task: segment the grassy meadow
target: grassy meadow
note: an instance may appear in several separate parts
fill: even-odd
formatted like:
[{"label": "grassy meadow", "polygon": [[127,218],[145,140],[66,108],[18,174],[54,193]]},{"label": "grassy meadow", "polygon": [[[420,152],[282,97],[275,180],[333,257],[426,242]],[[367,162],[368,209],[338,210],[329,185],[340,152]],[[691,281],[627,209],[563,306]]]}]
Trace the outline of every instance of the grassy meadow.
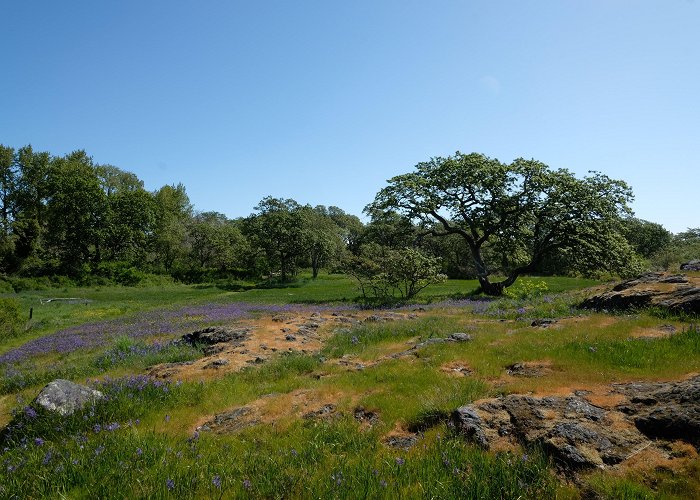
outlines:
[{"label": "grassy meadow", "polygon": [[[494,301],[474,294],[477,282],[453,280],[427,288],[415,303],[395,309],[416,318],[368,322],[328,330],[320,352],[279,353],[266,362],[224,375],[180,380],[157,380],[144,374],[156,364],[195,360],[205,355],[201,347],[171,344],[170,340],[201,326],[236,324],[285,313],[341,311],[352,315],[360,311],[353,282],[342,275],[325,275],[314,281],[303,275],[294,286],[233,291],[232,287],[171,285],[148,288],[115,287],[29,291],[14,295],[34,317],[21,334],[0,340],[0,425],[13,424],[5,433],[5,447],[0,454],[0,498],[538,498],[696,498],[700,496],[700,461],[691,461],[683,471],[652,470],[635,473],[596,473],[573,482],[556,474],[552,464],[538,448],[485,452],[451,433],[444,422],[453,409],[478,399],[511,393],[543,394],[593,388],[614,382],[677,378],[700,370],[700,330],[685,318],[663,317],[645,312],[611,315],[576,309],[585,288],[598,282],[569,278],[532,278],[546,283],[548,291],[535,297],[517,293]],[[94,385],[108,398],[65,419],[44,413],[29,405],[43,385],[57,377]],[[230,433],[201,432],[196,429],[210,417],[244,405],[265,409],[258,424]],[[471,342],[429,344],[409,356],[392,357],[418,342],[459,332],[470,333]],[[547,367],[541,378],[508,377],[505,366],[529,362]],[[332,418],[299,418],[296,408],[332,403],[337,409]],[[409,448],[387,446],[388,437],[413,438],[416,443]],[[360,406],[378,416],[371,424],[352,416]],[[537,317],[559,320],[548,328],[530,326]],[[46,303],[46,298],[80,298]],[[675,335],[660,335],[663,330],[674,329]]]}]

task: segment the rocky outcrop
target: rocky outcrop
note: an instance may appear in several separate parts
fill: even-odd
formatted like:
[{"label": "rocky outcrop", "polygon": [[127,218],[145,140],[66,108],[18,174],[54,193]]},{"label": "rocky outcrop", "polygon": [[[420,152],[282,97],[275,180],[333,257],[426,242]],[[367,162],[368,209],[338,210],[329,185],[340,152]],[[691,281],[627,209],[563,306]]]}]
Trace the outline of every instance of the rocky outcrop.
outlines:
[{"label": "rocky outcrop", "polygon": [[700,271],[700,260],[691,260],[691,261],[684,263],[680,265],[680,270],[683,271]]},{"label": "rocky outcrop", "polygon": [[637,428],[646,435],[653,438],[666,439],[680,439],[700,447],[700,377],[690,379],[676,382],[636,384],[625,384],[617,386],[617,390],[629,397],[629,402],[620,406],[619,410],[630,416]]},{"label": "rocky outcrop", "polygon": [[101,392],[85,386],[61,379],[58,379],[51,382],[43,388],[35,399],[34,404],[48,411],[55,412],[63,416],[68,416],[85,407],[86,405],[101,399],[104,397]]},{"label": "rocky outcrop", "polygon": [[700,376],[683,381],[664,383],[618,384],[611,386],[611,393],[624,396],[624,401],[613,407],[605,408],[592,404],[586,397],[585,391],[563,396],[536,397],[525,395],[513,395],[481,401],[458,408],[451,416],[450,425],[455,431],[485,449],[512,444],[541,446],[563,469],[572,470],[610,466],[623,462],[645,448],[653,447],[663,453],[664,440],[681,440],[696,446],[700,445]]},{"label": "rocky outcrop", "polygon": [[182,336],[182,341],[191,345],[212,345],[221,343],[242,342],[248,338],[252,330],[248,328],[209,327]]},{"label": "rocky outcrop", "polygon": [[218,434],[225,434],[235,432],[258,424],[261,420],[259,412],[256,408],[245,406],[241,406],[217,415],[212,419],[206,422],[197,428],[197,431],[210,432]]},{"label": "rocky outcrop", "polygon": [[670,275],[663,273],[647,273],[636,278],[625,281],[616,285],[610,290],[587,299],[581,303],[581,307],[602,310],[641,308],[652,306],[662,307],[673,311],[700,314],[700,278],[687,276],[683,274]]}]

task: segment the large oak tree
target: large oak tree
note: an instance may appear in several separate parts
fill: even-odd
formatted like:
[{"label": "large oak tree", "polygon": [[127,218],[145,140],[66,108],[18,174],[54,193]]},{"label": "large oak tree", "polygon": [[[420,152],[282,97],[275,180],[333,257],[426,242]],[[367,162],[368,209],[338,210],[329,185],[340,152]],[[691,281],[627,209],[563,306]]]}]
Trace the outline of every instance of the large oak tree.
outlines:
[{"label": "large oak tree", "polygon": [[[483,291],[491,295],[499,295],[522,274],[535,271],[544,258],[556,253],[565,254],[572,268],[584,271],[593,269],[620,272],[629,262],[632,252],[621,232],[621,219],[632,214],[628,204],[632,199],[631,189],[625,183],[595,172],[581,179],[564,169],[553,170],[540,161],[518,158],[509,165],[477,153],[465,154],[458,152],[454,156],[433,158],[415,166],[416,171],[391,178],[365,211],[388,210],[398,211],[423,227],[425,233],[437,236],[459,235],[466,243]],[[505,277],[499,281],[491,281],[495,271]]]}]

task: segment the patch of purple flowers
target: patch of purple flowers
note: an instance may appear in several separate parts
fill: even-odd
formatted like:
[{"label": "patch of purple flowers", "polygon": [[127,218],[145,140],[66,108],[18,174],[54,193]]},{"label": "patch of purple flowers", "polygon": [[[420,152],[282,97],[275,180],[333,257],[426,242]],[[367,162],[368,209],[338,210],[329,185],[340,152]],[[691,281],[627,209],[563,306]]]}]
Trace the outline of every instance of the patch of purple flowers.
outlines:
[{"label": "patch of purple flowers", "polygon": [[274,304],[256,304],[244,302],[223,304],[209,304],[189,306],[175,309],[164,309],[141,313],[129,318],[120,318],[104,321],[87,323],[61,330],[25,343],[0,355],[0,364],[14,364],[34,357],[51,353],[68,353],[81,349],[92,349],[107,345],[117,338],[125,336],[136,340],[178,334],[190,330],[213,324],[248,318],[257,313],[265,313],[272,314],[288,312],[320,312],[326,310],[337,310],[338,306],[309,306],[293,304],[278,305]]}]

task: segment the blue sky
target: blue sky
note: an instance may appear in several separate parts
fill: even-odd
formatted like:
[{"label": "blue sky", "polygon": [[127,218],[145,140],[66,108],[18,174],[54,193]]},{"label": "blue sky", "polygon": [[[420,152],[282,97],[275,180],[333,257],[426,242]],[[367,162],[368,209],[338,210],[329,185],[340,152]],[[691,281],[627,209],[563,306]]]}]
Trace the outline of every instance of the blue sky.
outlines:
[{"label": "blue sky", "polygon": [[247,215],[263,196],[291,197],[302,203],[335,205],[357,215],[388,179],[433,156],[476,151],[508,162],[517,157],[536,158],[555,168],[566,167],[580,175],[594,169],[632,184],[636,197],[633,207],[639,217],[661,223],[673,232],[700,226],[699,176],[700,136],[700,1],[662,0],[304,1],[67,1],[12,0],[3,3],[0,34],[0,143],[17,147],[27,144],[59,155],[83,148],[99,163],[109,163],[138,174],[150,189],[182,181],[197,210],[217,210],[231,217]]}]

